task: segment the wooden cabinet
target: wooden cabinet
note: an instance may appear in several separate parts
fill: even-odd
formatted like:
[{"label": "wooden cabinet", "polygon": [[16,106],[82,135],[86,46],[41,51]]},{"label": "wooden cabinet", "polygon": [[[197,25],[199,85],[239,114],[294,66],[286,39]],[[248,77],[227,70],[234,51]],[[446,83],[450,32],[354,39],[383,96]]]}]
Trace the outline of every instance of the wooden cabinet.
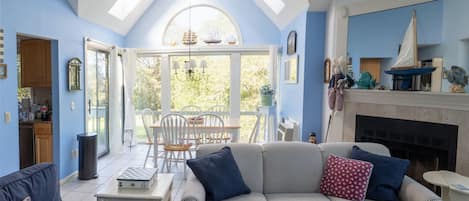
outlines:
[{"label": "wooden cabinet", "polygon": [[21,70],[21,87],[51,87],[51,48],[50,41],[44,40],[33,39],[31,40],[22,40],[20,43]]},{"label": "wooden cabinet", "polygon": [[53,162],[53,143],[52,130],[52,126],[50,122],[46,122],[42,123],[34,123],[35,146],[35,151],[36,163]]},{"label": "wooden cabinet", "polygon": [[380,82],[381,74],[381,59],[377,58],[363,58],[359,61],[361,62],[360,67],[360,72],[369,72],[378,83]]}]

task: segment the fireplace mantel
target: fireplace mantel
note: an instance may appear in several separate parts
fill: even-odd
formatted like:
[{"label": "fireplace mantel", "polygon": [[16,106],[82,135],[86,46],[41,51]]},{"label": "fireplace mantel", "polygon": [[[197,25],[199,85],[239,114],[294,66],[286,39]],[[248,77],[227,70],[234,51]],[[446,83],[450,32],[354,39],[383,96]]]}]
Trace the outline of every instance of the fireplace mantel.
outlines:
[{"label": "fireplace mantel", "polygon": [[430,108],[435,108],[455,110],[462,111],[469,111],[469,95],[467,94],[448,93],[422,92],[393,91],[385,90],[367,90],[351,89],[345,91],[344,100],[346,102],[363,103],[378,104],[387,105],[408,106]]},{"label": "fireplace mantel", "polygon": [[469,94],[417,92],[389,91],[349,89],[345,91],[344,98],[344,110],[341,112],[334,113],[332,120],[329,136],[327,136],[328,142],[341,141],[351,142],[355,141],[356,116],[359,115],[416,121],[454,125],[458,126],[457,158],[456,171],[461,174],[469,176],[469,146],[467,146],[469,139]]}]

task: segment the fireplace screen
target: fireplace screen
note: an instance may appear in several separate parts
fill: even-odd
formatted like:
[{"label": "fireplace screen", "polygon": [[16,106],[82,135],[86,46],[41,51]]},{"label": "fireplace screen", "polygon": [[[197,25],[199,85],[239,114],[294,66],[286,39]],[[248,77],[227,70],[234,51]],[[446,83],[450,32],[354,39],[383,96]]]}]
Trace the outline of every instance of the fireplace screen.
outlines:
[{"label": "fireplace screen", "polygon": [[382,144],[389,148],[392,156],[410,160],[411,162],[407,175],[437,192],[439,189],[424,181],[423,174],[428,171],[439,170],[446,170],[455,171],[456,165],[457,138],[458,132],[458,126],[415,121],[366,116],[356,115],[356,125],[355,142],[373,142]]}]

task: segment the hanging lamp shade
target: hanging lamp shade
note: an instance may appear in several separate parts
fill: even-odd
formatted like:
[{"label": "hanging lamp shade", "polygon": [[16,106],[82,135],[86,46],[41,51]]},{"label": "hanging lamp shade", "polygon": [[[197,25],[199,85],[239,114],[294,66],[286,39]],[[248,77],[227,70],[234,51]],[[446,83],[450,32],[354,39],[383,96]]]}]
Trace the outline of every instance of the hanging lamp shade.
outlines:
[{"label": "hanging lamp shade", "polygon": [[203,69],[207,68],[208,66],[207,61],[206,60],[202,60],[200,63],[200,67]]},{"label": "hanging lamp shade", "polygon": [[197,68],[197,64],[195,60],[193,59],[191,59],[190,62],[190,67],[193,68]]},{"label": "hanging lamp shade", "polygon": [[173,68],[174,70],[178,70],[180,67],[180,65],[178,61],[173,61]]}]

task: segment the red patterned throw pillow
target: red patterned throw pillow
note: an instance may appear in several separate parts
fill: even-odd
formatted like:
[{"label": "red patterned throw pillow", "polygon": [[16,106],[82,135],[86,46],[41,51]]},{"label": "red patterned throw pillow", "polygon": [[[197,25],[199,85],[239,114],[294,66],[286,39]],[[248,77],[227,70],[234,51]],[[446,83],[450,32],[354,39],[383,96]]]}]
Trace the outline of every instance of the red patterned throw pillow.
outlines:
[{"label": "red patterned throw pillow", "polygon": [[372,173],[373,165],[368,162],[350,159],[345,158],[333,155],[329,155],[327,162],[327,165],[323,176],[321,181],[320,188],[321,193],[329,196],[333,196],[349,200],[356,201],[361,201],[365,200],[368,184]]}]

